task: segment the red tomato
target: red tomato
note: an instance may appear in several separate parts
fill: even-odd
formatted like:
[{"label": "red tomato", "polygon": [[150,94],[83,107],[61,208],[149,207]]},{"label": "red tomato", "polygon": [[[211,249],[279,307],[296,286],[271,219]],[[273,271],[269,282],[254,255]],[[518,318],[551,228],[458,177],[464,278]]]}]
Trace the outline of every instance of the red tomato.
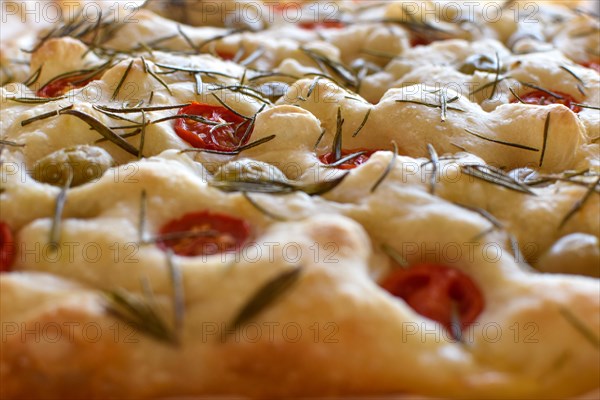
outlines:
[{"label": "red tomato", "polygon": [[[527,104],[543,105],[556,104],[562,104],[571,109],[573,112],[578,113],[581,109],[581,108],[571,103],[577,103],[577,101],[570,95],[559,92],[553,92],[559,95],[563,98],[558,98],[549,94],[543,91],[537,90],[526,94],[520,97],[523,102]],[[511,101],[514,103],[519,102],[518,98]]]},{"label": "red tomato", "polygon": [[590,61],[579,63],[583,66],[587,68],[593,69],[597,72],[600,73],[600,60],[592,61],[591,59]]},{"label": "red tomato", "polygon": [[175,130],[178,136],[196,148],[201,148],[209,150],[226,151],[232,151],[248,142],[251,132],[246,133],[249,124],[249,120],[243,118],[224,107],[195,102],[194,101],[191,105],[181,108],[178,114],[196,115],[213,122],[226,125],[218,126],[197,121],[187,118],[176,119]]},{"label": "red tomato", "polygon": [[[366,162],[377,150],[359,149],[355,149],[353,150],[341,150],[341,158],[363,151],[366,152],[365,153],[350,160],[345,162],[335,168],[345,170],[353,169]],[[328,165],[332,164],[336,162],[333,152],[330,152],[319,156],[319,160],[324,164]]]},{"label": "red tomato", "polygon": [[218,254],[225,252],[238,251],[248,239],[250,234],[249,224],[244,220],[223,214],[202,211],[186,214],[180,218],[169,222],[161,228],[160,233],[162,240],[158,242],[159,247],[164,249],[171,248],[175,254],[183,256],[198,256]]},{"label": "red tomato", "polygon": [[412,33],[409,40],[411,47],[421,46],[425,46],[430,44],[434,41],[422,35],[416,34],[417,33]]},{"label": "red tomato", "polygon": [[4,222],[0,222],[0,272],[8,272],[14,260],[15,255],[14,246],[14,242],[13,235],[8,225]]},{"label": "red tomato", "polygon": [[51,81],[38,90],[36,93],[37,96],[47,98],[58,97],[73,89],[79,88],[84,86],[98,77],[94,76],[84,79],[80,76],[73,76],[58,79]]},{"label": "red tomato", "polygon": [[229,52],[216,50],[216,52],[217,56],[224,60],[233,60],[235,56],[235,54]]},{"label": "red tomato", "polygon": [[407,269],[399,268],[384,280],[382,287],[393,295],[401,298],[419,314],[438,322],[451,332],[452,314],[452,305],[456,306],[457,316],[462,331],[475,321],[484,308],[484,299],[482,293],[470,277],[457,269],[441,265],[429,264],[422,264]]},{"label": "red tomato", "polygon": [[309,30],[320,29],[338,29],[343,28],[347,25],[343,22],[338,20],[326,20],[322,21],[306,21],[298,23],[298,26],[303,29]]}]

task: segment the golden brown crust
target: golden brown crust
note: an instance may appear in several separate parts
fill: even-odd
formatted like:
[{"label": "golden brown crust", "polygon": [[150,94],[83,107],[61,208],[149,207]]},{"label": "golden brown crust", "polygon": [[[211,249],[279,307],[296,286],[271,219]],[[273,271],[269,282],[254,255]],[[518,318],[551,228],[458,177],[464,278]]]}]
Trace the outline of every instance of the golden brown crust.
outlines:
[{"label": "golden brown crust", "polygon": [[[342,11],[362,21],[340,29],[309,31],[279,20],[255,22],[268,30],[228,33],[222,27],[181,25],[147,10],[135,11],[136,23],[124,24],[98,48],[92,34],[51,38],[31,54],[29,72],[42,68],[36,84],[12,83],[0,88],[2,112],[1,218],[15,234],[16,255],[11,272],[0,274],[0,397],[4,399],[159,398],[242,395],[253,397],[411,395],[477,399],[570,398],[599,387],[600,284],[598,279],[600,223],[597,189],[599,74],[572,61],[582,62],[578,48],[593,47],[597,39],[572,34],[593,25],[593,18],[546,4],[531,37],[510,45],[525,24],[506,17],[473,30],[460,30],[450,39],[412,48],[410,28],[372,21],[383,18],[406,18],[407,9],[394,2],[356,12],[356,6],[332,1]],[[447,330],[378,286],[399,265],[441,264],[462,271],[481,291],[486,306],[458,343]],[[181,105],[193,101],[222,105],[254,120],[251,141],[262,144],[234,155],[186,151],[191,145],[175,134],[173,117],[178,108],[119,114],[120,107]],[[166,223],[190,213],[208,211],[246,220],[252,242],[237,254],[190,257],[169,255],[153,241]],[[102,146],[117,164],[101,177],[67,191],[59,226],[58,247],[50,245],[60,187],[36,181],[30,172],[37,161],[55,151],[82,144]],[[318,156],[334,150],[337,136],[344,149],[379,149],[334,188],[315,196],[311,189],[346,173],[322,164]],[[31,101],[39,87],[60,74],[97,67],[108,60],[107,68],[92,82],[55,101]],[[134,328],[115,309],[115,292],[149,303],[171,337],[159,336],[143,324]],[[298,269],[297,280],[279,297],[236,327],[236,316],[268,282]],[[286,195],[219,190],[216,185],[245,175],[278,180],[297,190]],[[563,105],[528,105],[513,101],[531,90],[520,81],[572,95],[586,106],[577,114]],[[70,106],[122,134],[139,155],[101,139],[100,132],[76,116],[55,111]],[[460,66],[476,54],[496,55],[503,72],[460,72]],[[322,64],[350,65],[355,61],[368,68],[360,84]],[[500,168],[501,183],[473,175],[473,167]],[[495,93],[468,93],[455,87],[494,85]],[[254,82],[282,87],[286,94],[267,101],[268,89]],[[17,46],[2,42],[2,66]],[[183,320],[178,319],[176,293],[183,293]],[[154,11],[177,18],[163,2]],[[220,58],[242,49],[241,59],[229,61]],[[181,274],[181,292],[173,282],[172,269]],[[436,83],[454,83],[442,93]],[[453,27],[446,15],[439,26]],[[392,140],[398,145],[399,155],[391,153]],[[526,262],[547,273],[531,271]],[[199,17],[190,11],[187,23]],[[564,12],[562,21],[551,16]]]}]

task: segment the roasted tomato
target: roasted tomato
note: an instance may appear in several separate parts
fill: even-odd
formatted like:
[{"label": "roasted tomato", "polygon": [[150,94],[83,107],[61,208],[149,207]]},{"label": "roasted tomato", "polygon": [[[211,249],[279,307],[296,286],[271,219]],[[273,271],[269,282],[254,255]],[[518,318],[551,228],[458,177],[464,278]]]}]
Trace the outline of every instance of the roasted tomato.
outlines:
[{"label": "roasted tomato", "polygon": [[200,120],[196,120],[189,118],[178,118],[175,124],[175,130],[178,136],[194,147],[210,150],[225,151],[232,151],[245,144],[250,139],[251,131],[250,120],[241,117],[225,107],[193,102],[193,103],[180,109],[178,115],[189,115],[198,116]]},{"label": "roasted tomato", "polygon": [[464,330],[476,320],[484,308],[484,299],[482,293],[470,277],[457,269],[441,265],[429,264],[422,264],[408,268],[398,268],[385,279],[381,286],[393,295],[401,298],[418,313],[443,325],[449,332],[453,332],[451,325],[454,321],[460,325],[460,329]]},{"label": "roasted tomato", "polygon": [[200,256],[239,251],[248,239],[250,235],[250,228],[247,222],[238,218],[223,214],[202,211],[186,214],[180,218],[169,222],[161,228],[158,244],[163,249],[170,248],[175,254],[183,256]]},{"label": "roasted tomato", "polygon": [[0,272],[8,272],[10,268],[13,263],[15,255],[13,234],[11,230],[7,224],[3,222],[0,222]]},{"label": "roasted tomato", "polygon": [[[339,169],[346,170],[353,169],[366,162],[377,150],[361,149],[355,149],[351,150],[342,150],[340,160],[350,155],[362,152],[363,153],[335,167]],[[319,156],[319,160],[324,164],[329,165],[336,163],[334,152],[330,152]]]},{"label": "roasted tomato", "polygon": [[218,57],[224,60],[233,60],[236,54],[225,51],[216,50],[216,53]]},{"label": "roasted tomato", "polygon": [[412,33],[409,40],[411,47],[421,46],[425,46],[430,44],[434,41],[432,39],[422,35],[416,33]]},{"label": "roasted tomato", "polygon": [[[527,104],[543,105],[556,104],[562,104],[571,109],[573,112],[578,113],[582,109],[576,105],[577,101],[570,95],[559,92],[552,92],[561,97],[554,96],[544,91],[537,90],[528,93],[520,97],[523,102]],[[511,101],[514,103],[519,102],[518,98]]]},{"label": "roasted tomato", "polygon": [[61,96],[70,90],[82,87],[99,77],[97,76],[75,75],[77,76],[73,76],[55,79],[46,84],[36,92],[37,97],[52,98]]}]

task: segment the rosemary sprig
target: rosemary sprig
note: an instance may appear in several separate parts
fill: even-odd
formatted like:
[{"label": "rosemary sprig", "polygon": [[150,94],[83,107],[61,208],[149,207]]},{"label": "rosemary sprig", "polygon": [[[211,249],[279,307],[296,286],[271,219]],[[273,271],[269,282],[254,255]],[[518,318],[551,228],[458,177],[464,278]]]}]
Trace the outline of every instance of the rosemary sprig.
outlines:
[{"label": "rosemary sprig", "polygon": [[169,274],[172,287],[173,315],[173,324],[176,337],[178,343],[180,342],[185,310],[185,303],[183,279],[181,271],[177,264],[174,262],[172,249],[168,248],[165,253],[167,260],[167,265],[169,270]]},{"label": "rosemary sprig", "polygon": [[238,63],[243,66],[247,66],[257,60],[265,54],[266,50],[261,44],[255,51],[254,51],[244,59]]},{"label": "rosemary sprig", "polygon": [[392,141],[393,150],[393,154],[391,159],[386,168],[380,177],[370,189],[370,193],[374,193],[381,184],[391,172],[393,169],[396,163],[398,154],[398,147],[395,141]]},{"label": "rosemary sprig", "polygon": [[494,169],[489,165],[471,164],[469,165],[461,165],[461,171],[466,174],[485,181],[494,184],[522,193],[530,195],[536,195],[527,186],[516,180],[500,170]]},{"label": "rosemary sprig", "polygon": [[339,160],[333,163],[324,165],[325,168],[335,168],[340,166],[347,162],[352,160],[366,153],[366,151],[360,151],[348,155],[339,159]]},{"label": "rosemary sprig", "polygon": [[[427,103],[425,102],[414,100],[398,99],[394,102],[401,103],[408,103],[426,106],[432,108],[438,108],[442,109],[442,105],[440,104]],[[455,111],[464,112],[464,110],[462,109],[450,106],[446,106],[446,110],[451,110]],[[448,100],[448,103],[453,102],[450,100]]]},{"label": "rosemary sprig", "polygon": [[441,117],[441,121],[443,124],[446,120],[447,110],[447,100],[446,93],[442,91],[440,94],[440,99]]},{"label": "rosemary sprig", "polygon": [[42,120],[48,118],[59,115],[60,111],[68,110],[73,108],[73,105],[69,105],[69,106],[61,108],[62,109],[55,110],[35,116],[31,118],[21,121],[21,125],[22,127],[32,123],[36,121]]},{"label": "rosemary sprig", "polygon": [[600,183],[600,177],[598,177],[589,185],[588,189],[582,198],[578,200],[564,217],[559,225],[559,229],[562,229],[567,222],[582,208],[585,203],[596,190],[597,187]]},{"label": "rosemary sprig", "polygon": [[[122,139],[133,137],[141,133],[141,128],[138,128],[133,131],[128,133],[127,133],[119,135]],[[95,140],[94,143],[102,143],[107,141],[109,140],[103,137],[102,138]]]},{"label": "rosemary sprig", "polygon": [[527,87],[544,92],[544,93],[549,95],[558,99],[564,99],[564,96],[534,84],[529,83],[527,82],[519,81],[519,83]]},{"label": "rosemary sprig", "polygon": [[[230,324],[235,330],[239,329],[266,309],[271,306],[297,283],[303,271],[303,267],[295,267],[281,273],[267,282],[255,292],[238,312]],[[232,331],[225,331],[223,337],[224,337]]]},{"label": "rosemary sprig", "polygon": [[142,116],[142,124],[141,129],[140,142],[138,152],[138,157],[140,160],[143,156],[143,152],[145,143],[146,125],[146,113],[143,111],[141,112]]},{"label": "rosemary sprig", "polygon": [[[300,50],[306,54],[310,58],[317,63],[323,72],[327,73],[328,68],[341,78],[344,83],[353,87],[357,87],[357,79],[354,73],[347,67],[343,64],[335,61],[330,58],[308,49],[300,46]],[[345,86],[344,84],[339,86]]]},{"label": "rosemary sprig", "polygon": [[430,194],[435,195],[435,186],[437,179],[439,162],[439,158],[437,153],[435,149],[432,145],[428,143],[427,146],[428,153],[429,153],[432,166],[432,173],[430,179],[429,185],[430,189]]},{"label": "rosemary sprig", "polygon": [[43,66],[42,64],[37,70],[23,82],[23,85],[28,86],[32,85],[38,80],[42,70]]},{"label": "rosemary sprig", "polygon": [[69,109],[58,112],[61,116],[65,114],[74,116],[80,119],[84,122],[88,124],[91,128],[95,130],[105,138],[118,146],[127,152],[135,156],[138,156],[138,149],[127,142],[112,130],[108,127],[92,116],[77,110]]},{"label": "rosemary sprig", "polygon": [[336,125],[336,131],[333,142],[332,147],[332,152],[334,156],[334,161],[338,161],[341,157],[342,151],[342,130],[344,122],[341,112],[341,106],[338,106],[337,110]]},{"label": "rosemary sprig", "polygon": [[518,95],[512,87],[510,87],[508,88],[511,93],[519,102],[519,103],[523,104],[525,103],[523,99]]},{"label": "rosemary sprig", "polygon": [[232,29],[222,34],[220,34],[208,39],[201,43],[197,46],[197,50],[200,51],[207,45],[210,43],[220,40],[235,34],[240,33],[244,31],[244,29]]},{"label": "rosemary sprig", "polygon": [[574,78],[578,83],[577,87],[580,93],[585,96],[586,94],[584,89],[586,86],[584,81],[576,74],[570,69],[567,67],[561,64],[560,68],[566,72]]},{"label": "rosemary sprig", "polygon": [[133,65],[134,61],[135,60],[131,60],[129,64],[121,78],[118,83],[111,97],[111,101],[114,101],[117,97],[119,93],[121,88],[125,81]]},{"label": "rosemary sprig", "polygon": [[51,226],[49,239],[49,243],[52,249],[57,250],[60,245],[60,236],[62,216],[66,199],[67,191],[71,185],[73,178],[73,171],[71,165],[66,165],[67,178],[58,195],[55,202],[54,212]]},{"label": "rosemary sprig", "polygon": [[154,79],[162,86],[165,88],[170,95],[174,95],[173,94],[167,83],[151,69],[144,58],[145,57],[141,57],[145,72],[149,74]]},{"label": "rosemary sprig", "polygon": [[[177,345],[179,341],[177,334],[169,325],[160,314],[159,310],[153,295],[150,289],[145,290],[143,299],[139,296],[122,289],[118,289],[105,292],[105,298],[107,302],[106,308],[109,313],[137,330],[157,340],[172,345]],[[145,283],[145,287],[149,288],[149,283]]]},{"label": "rosemary sprig", "polygon": [[317,140],[314,146],[313,147],[313,151],[316,151],[326,132],[326,130],[324,129],[322,129],[321,133],[317,139]]},{"label": "rosemary sprig", "polygon": [[540,156],[539,167],[543,167],[542,166],[544,159],[547,143],[550,124],[551,114],[551,112],[548,112],[545,120],[543,136],[543,142],[541,154]]},{"label": "rosemary sprig", "polygon": [[498,52],[496,50],[495,54],[496,60],[496,67],[495,76],[492,89],[492,93],[490,95],[489,100],[493,98],[496,92],[499,81],[501,68],[501,64]]},{"label": "rosemary sprig", "polygon": [[386,255],[387,255],[397,264],[401,267],[404,268],[408,268],[410,264],[408,262],[397,250],[385,243],[381,244],[381,248]]},{"label": "rosemary sprig", "polygon": [[311,196],[324,194],[338,186],[349,173],[345,173],[337,178],[331,180],[305,184],[294,184],[274,179],[269,180],[265,179],[247,178],[239,180],[212,180],[209,185],[225,192],[241,192],[256,193],[285,194],[291,193],[297,191],[301,191]]},{"label": "rosemary sprig", "polygon": [[587,327],[583,321],[573,314],[570,310],[566,308],[561,306],[559,309],[560,314],[564,317],[567,322],[576,330],[593,346],[600,351],[600,339],[591,329]]},{"label": "rosemary sprig", "polygon": [[[188,72],[196,74],[203,74],[211,76],[214,75],[233,79],[237,79],[237,77],[224,73],[217,71],[211,71],[194,68],[189,67],[185,67],[170,65],[159,63],[154,63],[161,68],[171,70],[171,71]],[[161,72],[160,74],[165,74],[165,72]]]},{"label": "rosemary sprig", "polygon": [[6,100],[8,100],[26,104],[42,104],[63,99],[67,97],[65,96],[61,96],[59,97],[50,98],[38,97],[6,97]]},{"label": "rosemary sprig", "polygon": [[353,138],[357,136],[365,126],[370,115],[372,110],[373,109],[369,108],[364,117],[361,123],[357,129],[353,134],[352,136]]},{"label": "rosemary sprig", "polygon": [[0,139],[0,145],[5,146],[20,147],[24,147],[27,145],[23,144],[8,140]]},{"label": "rosemary sprig", "polygon": [[486,89],[491,86],[496,85],[497,85],[504,80],[509,78],[511,77],[507,75],[505,76],[499,77],[492,82],[489,82],[476,89],[472,90],[468,95],[472,96]]},{"label": "rosemary sprig", "polygon": [[321,76],[316,76],[309,87],[305,98],[301,99],[305,101],[309,99],[316,87],[317,87],[318,83],[322,78]]},{"label": "rosemary sprig", "polygon": [[147,203],[147,194],[145,189],[142,189],[140,196],[140,206],[138,226],[138,240],[141,244],[145,242],[146,223]]},{"label": "rosemary sprig", "polygon": [[183,30],[180,24],[177,24],[177,30],[179,34],[180,35],[181,35],[186,43],[196,52],[200,52],[199,48],[197,47],[189,37]]},{"label": "rosemary sprig", "polygon": [[100,111],[105,111],[115,113],[136,113],[144,111],[146,112],[167,110],[186,107],[192,103],[181,104],[160,106],[143,107],[123,108],[114,108],[105,106],[101,106],[93,105],[94,108]]},{"label": "rosemary sprig", "polygon": [[492,139],[476,133],[470,130],[465,128],[464,130],[468,133],[483,140],[507,146],[526,150],[535,152],[539,152],[540,150],[535,148],[515,143],[502,141],[494,139]]},{"label": "rosemary sprig", "polygon": [[223,151],[215,150],[200,148],[192,148],[181,150],[180,153],[195,152],[200,152],[212,154],[225,155],[237,155],[244,151],[258,146],[268,142],[274,139],[277,135],[271,135],[247,144],[230,151]]},{"label": "rosemary sprig", "polygon": [[228,105],[214,93],[211,93],[212,96],[224,107],[230,111],[237,116],[247,120],[251,119],[251,117],[248,117],[238,112],[232,108]]},{"label": "rosemary sprig", "polygon": [[600,110],[600,107],[596,106],[588,105],[589,104],[575,103],[571,103],[572,105],[577,106],[583,108],[593,109],[596,110]]},{"label": "rosemary sprig", "polygon": [[288,221],[289,219],[285,217],[280,216],[273,213],[259,204],[253,199],[250,196],[247,192],[243,192],[242,194],[247,201],[256,209],[263,214],[272,219],[279,221]]}]

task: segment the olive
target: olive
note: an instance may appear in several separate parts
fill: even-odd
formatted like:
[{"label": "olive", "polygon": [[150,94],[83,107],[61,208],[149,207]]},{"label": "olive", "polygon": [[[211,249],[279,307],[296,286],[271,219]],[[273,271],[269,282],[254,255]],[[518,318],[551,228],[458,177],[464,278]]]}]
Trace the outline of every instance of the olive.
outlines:
[{"label": "olive", "polygon": [[72,172],[72,178],[70,187],[75,187],[100,178],[106,170],[115,165],[114,161],[110,154],[105,150],[99,147],[86,145],[79,145],[77,146],[61,149],[46,156],[37,161],[33,168],[33,178],[41,182],[57,186],[64,186]]},{"label": "olive", "polygon": [[467,58],[464,62],[459,69],[460,72],[465,74],[472,75],[477,71],[490,72],[494,72],[497,70],[497,66],[496,61],[488,56],[480,54],[476,54]]},{"label": "olive", "polygon": [[221,167],[215,175],[215,179],[221,181],[242,181],[246,182],[251,181],[257,181],[268,182],[273,181],[282,182],[286,182],[287,178],[280,169],[273,165],[264,162],[248,159],[242,159],[230,162]]}]

